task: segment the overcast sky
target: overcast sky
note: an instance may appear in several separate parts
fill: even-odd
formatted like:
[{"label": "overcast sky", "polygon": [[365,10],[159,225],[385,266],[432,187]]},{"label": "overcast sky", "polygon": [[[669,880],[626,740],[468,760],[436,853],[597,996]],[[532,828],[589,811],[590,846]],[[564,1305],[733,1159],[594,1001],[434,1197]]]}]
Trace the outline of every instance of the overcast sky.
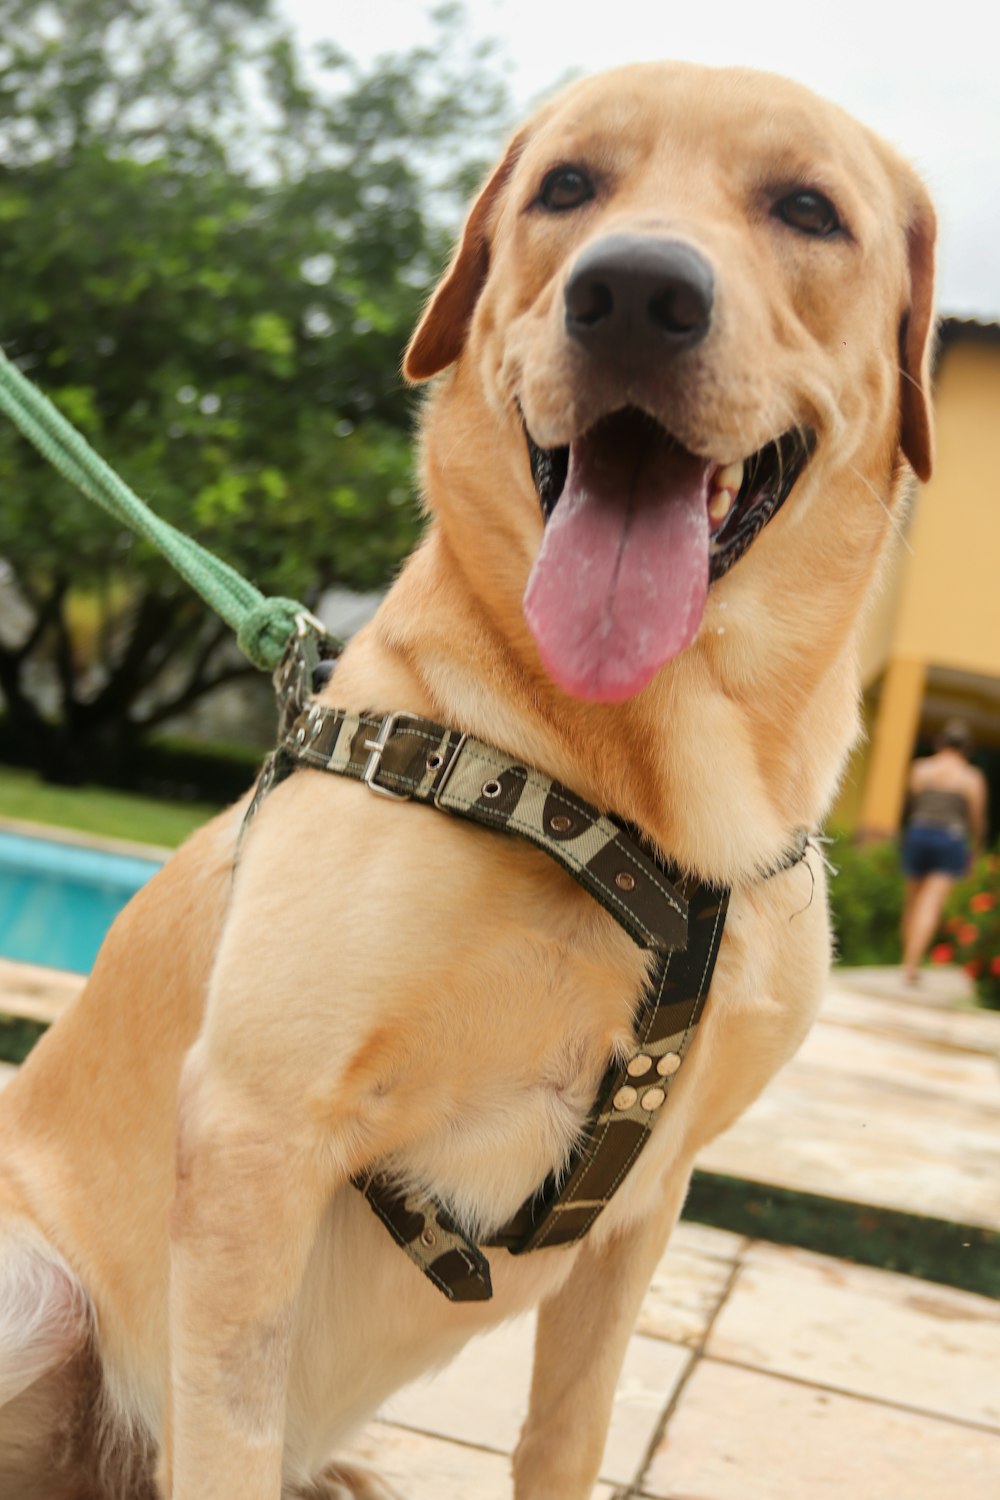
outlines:
[{"label": "overcast sky", "polygon": [[[498,39],[510,64],[509,80],[519,109],[573,68],[589,72],[630,61],[670,56],[714,65],[743,64],[786,74],[833,98],[895,144],[921,171],[937,200],[942,228],[939,306],[943,313],[1000,320],[1000,11],[995,0],[944,0],[933,6],[919,0],[666,0],[465,0],[473,32]],[[330,39],[363,62],[388,49],[399,50],[427,38],[427,4],[414,0],[280,0],[303,44]]]}]

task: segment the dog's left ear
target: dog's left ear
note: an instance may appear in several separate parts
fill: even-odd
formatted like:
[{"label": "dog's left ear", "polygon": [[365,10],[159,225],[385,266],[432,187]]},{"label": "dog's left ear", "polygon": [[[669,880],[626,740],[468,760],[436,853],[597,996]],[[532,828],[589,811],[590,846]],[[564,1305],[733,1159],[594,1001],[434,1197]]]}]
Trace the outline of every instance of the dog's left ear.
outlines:
[{"label": "dog's left ear", "polygon": [[402,366],[405,377],[412,382],[425,381],[446,368],[457,359],[464,346],[470,322],[489,269],[491,232],[498,200],[523,148],[526,133],[519,133],[511,142],[501,162],[494,170],[479,193],[466,222],[458,248],[444,277],[435,290],[407,347]]},{"label": "dog's left ear", "polygon": [[933,207],[921,185],[912,198],[911,216],[907,228],[910,289],[909,304],[900,324],[901,404],[901,447],[920,481],[927,482],[933,467],[933,433],[930,400],[930,372],[933,337],[934,275],[936,220]]}]

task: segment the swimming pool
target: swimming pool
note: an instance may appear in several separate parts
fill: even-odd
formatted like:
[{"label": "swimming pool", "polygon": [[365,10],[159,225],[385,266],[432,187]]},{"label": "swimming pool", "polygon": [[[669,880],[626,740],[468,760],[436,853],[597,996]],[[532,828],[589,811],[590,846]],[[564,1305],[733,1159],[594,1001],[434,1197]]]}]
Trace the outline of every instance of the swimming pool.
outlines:
[{"label": "swimming pool", "polygon": [[160,867],[157,861],[90,847],[0,830],[0,955],[82,973],[89,972],[108,927],[126,902]]}]

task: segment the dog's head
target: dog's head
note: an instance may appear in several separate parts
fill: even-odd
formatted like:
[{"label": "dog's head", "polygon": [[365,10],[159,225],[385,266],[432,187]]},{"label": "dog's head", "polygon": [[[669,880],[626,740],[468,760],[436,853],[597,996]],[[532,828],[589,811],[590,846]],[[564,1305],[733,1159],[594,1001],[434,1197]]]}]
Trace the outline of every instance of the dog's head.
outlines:
[{"label": "dog's head", "polygon": [[513,530],[525,619],[549,676],[572,695],[600,702],[630,698],[699,634],[710,590],[746,555],[773,516],[839,503],[844,476],[885,502],[893,495],[900,449],[921,479],[931,470],[931,436],[927,394],[932,301],[934,214],[919,180],[887,146],[837,108],[784,79],[741,71],[652,64],[624,69],[574,85],[518,133],[474,205],[453,263],[432,298],[407,352],[404,371],[415,382],[456,366],[445,401],[457,422],[478,428],[477,452],[496,454],[495,504],[520,508]]}]

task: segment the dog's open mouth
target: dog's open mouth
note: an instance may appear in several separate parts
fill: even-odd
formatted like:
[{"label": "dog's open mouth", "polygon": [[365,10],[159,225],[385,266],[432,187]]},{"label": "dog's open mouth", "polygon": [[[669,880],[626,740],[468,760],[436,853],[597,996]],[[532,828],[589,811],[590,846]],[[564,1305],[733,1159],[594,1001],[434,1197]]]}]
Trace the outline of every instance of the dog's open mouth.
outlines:
[{"label": "dog's open mouth", "polygon": [[814,441],[809,433],[793,429],[741,462],[722,465],[689,452],[650,416],[628,406],[604,418],[567,447],[543,451],[527,435],[532,473],[546,522],[543,541],[530,576],[524,600],[525,615],[547,670],[565,691],[591,701],[616,702],[632,696],[648,683],[658,669],[692,642],[701,621],[709,585],[730,569],[789,495],[808,458]]}]

